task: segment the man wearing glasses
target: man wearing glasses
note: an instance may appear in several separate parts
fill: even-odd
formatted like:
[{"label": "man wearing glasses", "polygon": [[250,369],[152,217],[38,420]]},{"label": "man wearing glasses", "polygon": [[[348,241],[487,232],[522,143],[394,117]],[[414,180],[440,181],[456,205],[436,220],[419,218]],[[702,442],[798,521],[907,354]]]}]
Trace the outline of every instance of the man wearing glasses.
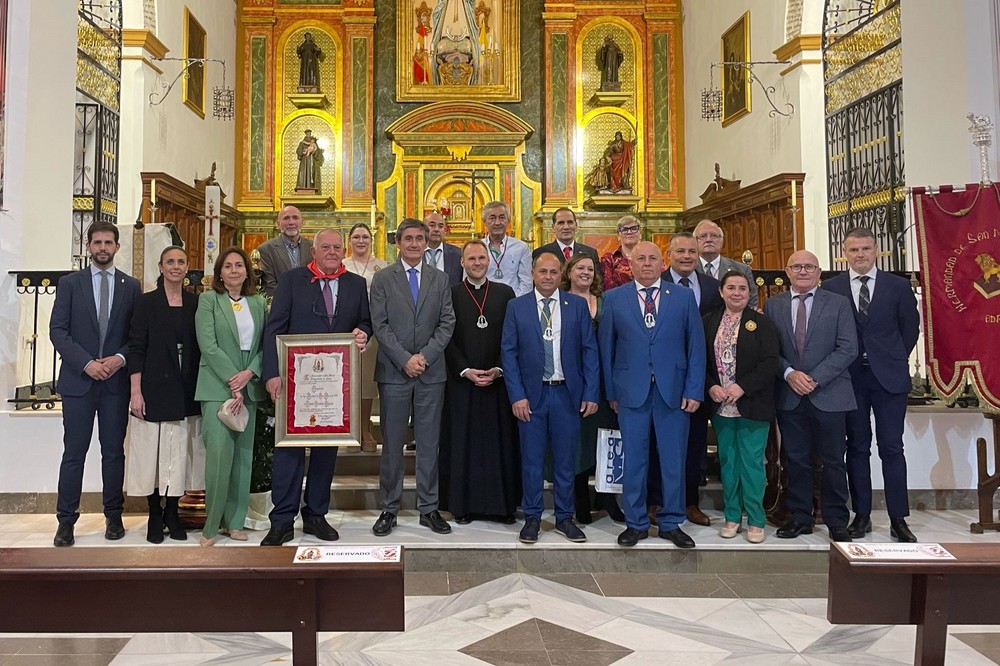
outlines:
[{"label": "man wearing glasses", "polygon": [[696,271],[721,281],[722,276],[731,271],[736,271],[746,276],[750,287],[750,294],[749,305],[753,308],[758,308],[758,293],[752,270],[748,265],[728,258],[721,255],[725,240],[723,231],[716,223],[708,219],[702,219],[695,228],[694,235],[698,245],[700,260],[696,266]]},{"label": "man wearing glasses", "polygon": [[846,414],[857,408],[849,370],[858,353],[857,335],[850,300],[828,290],[817,290],[821,272],[816,256],[809,251],[798,251],[789,258],[786,268],[791,290],[767,299],[764,313],[779,329],[784,383],[779,383],[777,397],[777,419],[781,435],[781,445],[786,454],[788,485],[785,498],[792,517],[776,533],[779,538],[793,538],[813,532],[813,452],[819,457],[823,465],[821,494],[822,514],[832,541],[847,542],[852,540],[848,532],[848,488],[846,466]]},{"label": "man wearing glasses", "polygon": [[620,243],[619,248],[602,256],[600,264],[600,271],[603,275],[605,292],[632,281],[633,274],[629,259],[633,250],[641,239],[641,227],[638,219],[631,215],[626,215],[619,219],[617,223],[618,236]]},{"label": "man wearing glasses", "polygon": [[[351,333],[357,346],[363,350],[372,332],[366,280],[362,277],[347,271],[342,262],[344,255],[344,240],[339,231],[328,227],[316,234],[311,251],[313,259],[307,266],[291,268],[279,280],[265,328],[262,373],[269,393],[276,403],[283,389],[283,379],[279,373],[276,341],[277,335]],[[272,484],[273,509],[269,514],[271,529],[261,542],[261,546],[279,546],[294,539],[293,521],[299,511],[303,477],[306,476],[305,504],[302,508],[303,531],[322,540],[333,541],[340,537],[326,519],[330,506],[330,491],[338,447],[317,447],[311,449],[308,474],[305,473],[305,447],[278,447],[274,450]]]}]

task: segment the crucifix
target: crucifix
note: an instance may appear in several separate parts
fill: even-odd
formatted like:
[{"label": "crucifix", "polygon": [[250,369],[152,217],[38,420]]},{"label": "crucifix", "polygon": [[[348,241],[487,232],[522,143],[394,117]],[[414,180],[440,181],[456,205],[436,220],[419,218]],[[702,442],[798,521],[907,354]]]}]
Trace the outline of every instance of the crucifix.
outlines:
[{"label": "crucifix", "polygon": [[214,229],[213,222],[219,220],[219,215],[215,213],[214,205],[214,201],[208,201],[208,214],[203,217],[208,224],[208,236],[214,236]]}]

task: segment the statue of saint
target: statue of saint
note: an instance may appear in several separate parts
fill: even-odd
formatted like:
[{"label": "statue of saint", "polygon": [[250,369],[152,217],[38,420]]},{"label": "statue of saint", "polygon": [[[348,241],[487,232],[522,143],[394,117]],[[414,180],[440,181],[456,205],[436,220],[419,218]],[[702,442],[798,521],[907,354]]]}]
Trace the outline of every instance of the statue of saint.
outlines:
[{"label": "statue of saint", "polygon": [[439,85],[480,84],[481,64],[481,51],[478,39],[479,29],[475,15],[475,0],[437,0],[431,15],[432,82]]},{"label": "statue of saint", "polygon": [[610,194],[611,161],[606,157],[602,155],[599,159],[598,163],[586,178],[586,188],[597,194]]},{"label": "statue of saint", "polygon": [[431,84],[431,67],[429,55],[431,48],[431,35],[432,29],[430,24],[431,16],[431,10],[424,1],[415,11],[417,23],[413,59],[413,76],[415,84]]},{"label": "statue of saint", "polygon": [[304,133],[304,137],[297,146],[296,152],[299,162],[295,192],[317,193],[320,183],[320,168],[323,163],[323,151],[319,146],[317,140],[312,134],[311,130],[306,129]]},{"label": "statue of saint", "polygon": [[604,156],[610,162],[609,187],[613,193],[632,193],[631,178],[631,172],[636,140],[625,141],[621,131],[617,131],[605,151]]},{"label": "statue of saint", "polygon": [[303,42],[297,47],[297,54],[300,60],[299,81],[297,91],[301,93],[320,93],[319,62],[323,55],[322,51],[314,41],[311,33],[305,32]]},{"label": "statue of saint", "polygon": [[601,71],[601,81],[599,90],[603,92],[621,91],[621,84],[619,77],[619,70],[624,58],[623,52],[611,36],[605,36],[604,45],[597,50],[597,64]]}]

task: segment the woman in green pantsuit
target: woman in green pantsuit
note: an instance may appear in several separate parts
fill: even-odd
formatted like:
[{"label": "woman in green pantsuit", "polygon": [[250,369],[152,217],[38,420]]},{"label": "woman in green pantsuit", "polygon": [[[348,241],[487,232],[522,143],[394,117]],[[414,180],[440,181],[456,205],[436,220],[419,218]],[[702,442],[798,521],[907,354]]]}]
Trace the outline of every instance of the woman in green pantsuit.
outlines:
[{"label": "woman in green pantsuit", "polygon": [[[213,546],[220,531],[235,540],[247,541],[244,525],[248,508],[257,402],[265,397],[265,390],[260,381],[265,304],[263,297],[257,294],[247,255],[241,248],[231,247],[222,251],[215,263],[212,288],[201,295],[195,319],[198,343],[202,351],[195,398],[201,402],[203,418],[203,437],[206,449],[206,521],[201,540],[203,546]],[[233,432],[218,419],[218,412],[223,403],[230,398],[237,399],[238,408],[248,410],[249,420],[244,432]]]},{"label": "woman in green pantsuit", "polygon": [[765,447],[770,424],[775,415],[774,388],[781,369],[778,332],[769,319],[748,306],[750,285],[743,274],[731,270],[721,278],[720,290],[726,308],[705,315],[706,344],[707,394],[716,410],[711,419],[718,443],[726,521],[719,534],[725,538],[733,538],[741,529],[743,511],[747,513],[748,522],[747,541],[758,544],[764,540]]}]

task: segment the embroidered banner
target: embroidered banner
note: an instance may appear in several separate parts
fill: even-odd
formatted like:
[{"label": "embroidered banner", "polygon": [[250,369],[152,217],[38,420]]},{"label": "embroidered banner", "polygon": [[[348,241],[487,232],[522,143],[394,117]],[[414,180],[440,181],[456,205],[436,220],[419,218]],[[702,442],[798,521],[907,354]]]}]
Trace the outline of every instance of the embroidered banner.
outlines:
[{"label": "embroidered banner", "polygon": [[947,185],[933,194],[920,187],[912,190],[923,288],[923,299],[928,372],[936,388],[946,397],[952,397],[963,389],[965,379],[972,383],[981,397],[995,410],[1000,410],[1000,348],[993,343],[1000,327],[1000,272],[1000,189],[996,184],[985,187],[970,185],[961,191]]}]

